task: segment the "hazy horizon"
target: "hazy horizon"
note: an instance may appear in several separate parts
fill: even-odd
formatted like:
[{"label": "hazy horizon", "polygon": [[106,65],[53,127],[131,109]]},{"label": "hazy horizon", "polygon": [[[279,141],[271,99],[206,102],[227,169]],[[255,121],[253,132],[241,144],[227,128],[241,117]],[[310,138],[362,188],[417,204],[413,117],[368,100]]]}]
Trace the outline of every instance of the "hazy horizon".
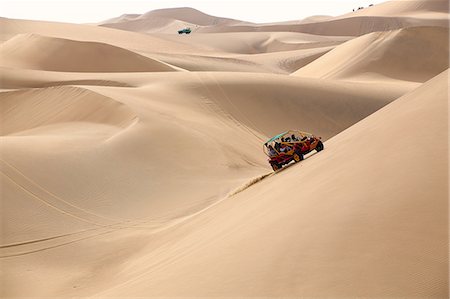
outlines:
[{"label": "hazy horizon", "polygon": [[252,0],[240,1],[232,0],[220,5],[216,2],[203,0],[160,0],[149,2],[141,0],[121,1],[92,0],[94,1],[80,0],[0,0],[1,17],[22,19],[78,23],[94,23],[125,14],[140,14],[154,10],[167,8],[188,7],[196,9],[210,15],[229,18],[258,23],[275,22],[297,20],[316,15],[326,15],[335,16],[347,13],[359,7],[366,7],[370,4],[378,4],[387,1],[374,0],[346,1],[330,0],[300,1],[286,0],[272,0],[260,1]]}]

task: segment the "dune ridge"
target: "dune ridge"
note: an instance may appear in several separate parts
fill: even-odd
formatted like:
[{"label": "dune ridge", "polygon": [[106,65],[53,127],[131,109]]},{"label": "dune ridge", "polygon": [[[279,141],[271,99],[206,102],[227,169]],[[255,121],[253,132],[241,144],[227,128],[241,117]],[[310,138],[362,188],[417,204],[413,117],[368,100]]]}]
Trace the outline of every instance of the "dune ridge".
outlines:
[{"label": "dune ridge", "polygon": [[350,39],[349,37],[322,36],[293,32],[257,32],[253,33],[247,32],[238,32],[236,33],[221,33],[193,34],[187,39],[180,40],[179,36],[166,35],[172,42],[180,41],[184,43],[189,43],[190,45],[201,44],[207,45],[217,52],[221,52],[237,54],[255,54],[279,52],[315,48],[331,46],[337,45]]},{"label": "dune ridge", "polygon": [[78,87],[66,86],[54,87],[14,91],[0,93],[0,105],[2,113],[2,127],[1,136],[5,135],[18,134],[23,135],[22,131],[28,131],[40,127],[57,124],[65,123],[78,122],[99,123],[120,128],[124,128],[136,121],[137,117],[132,111],[122,104],[114,100],[95,93],[89,90]]},{"label": "dune ridge", "polygon": [[140,32],[158,32],[175,34],[179,28],[191,26],[196,33],[251,32],[287,32],[291,31],[322,35],[349,36],[358,36],[373,32],[394,30],[407,27],[422,26],[433,26],[448,27],[449,19],[448,14],[450,8],[447,0],[400,0],[398,1],[390,1],[360,10],[354,11],[337,17],[319,16],[308,18],[303,20],[274,23],[258,24],[209,16],[191,8],[180,8],[157,10],[141,15],[126,15],[101,22],[101,26],[105,26],[125,30]]},{"label": "dune ridge", "polygon": [[[448,14],[449,10],[449,5],[448,1],[442,0],[398,0],[394,1],[389,1],[360,10],[355,11],[353,15],[362,16],[411,16],[422,17],[420,16],[438,17],[442,14]],[[341,17],[348,16],[345,15]]]},{"label": "dune ridge", "polygon": [[208,32],[227,32],[280,31],[293,31],[321,35],[352,36],[360,36],[372,32],[396,30],[402,28],[421,26],[428,26],[449,27],[449,3],[445,0],[400,0],[398,1],[389,1],[359,10],[340,16],[322,19],[318,19],[314,22],[307,21],[306,23],[274,24],[248,25],[222,26],[202,28],[199,31]]},{"label": "dune ridge", "polygon": [[377,76],[409,81],[424,82],[435,76],[449,67],[449,28],[433,27],[413,27],[393,31],[373,33],[357,38],[339,46],[315,61],[293,73],[292,75],[319,78],[348,78],[366,76],[370,78],[370,74]]},{"label": "dune ridge", "polygon": [[[121,82],[120,77],[114,76],[121,73],[87,73],[65,72],[58,72],[16,68],[0,67],[0,71],[2,74],[0,82],[0,88],[7,90],[23,88],[37,88],[57,86],[68,85],[83,85],[87,86],[92,85],[108,86],[127,87],[134,87],[133,84],[126,82]],[[108,76],[108,80],[104,78]]]},{"label": "dune ridge", "polygon": [[198,28],[221,25],[231,25],[235,24],[248,23],[237,20],[212,16],[192,8],[188,7],[181,7],[179,8],[175,8],[161,9],[150,11],[141,15],[137,14],[133,15],[126,15],[101,22],[100,25],[101,26],[130,31],[152,33],[158,32],[163,33],[176,33],[180,28],[189,27],[195,32],[196,32]]},{"label": "dune ridge", "polygon": [[161,62],[140,55],[131,51],[106,44],[93,42],[85,42],[41,36],[34,34],[25,34],[16,36],[0,45],[0,54],[1,56],[0,65],[10,67],[47,70],[52,71],[93,72],[138,72],[161,71],[174,71],[173,68]]},{"label": "dune ridge", "polygon": [[353,16],[345,18],[327,20],[316,23],[309,23],[293,25],[270,25],[252,26],[246,25],[222,26],[202,28],[197,31],[207,33],[222,32],[247,32],[264,31],[268,32],[287,31],[292,31],[318,35],[339,36],[359,36],[373,32],[394,30],[402,28],[420,26],[428,26],[449,27],[449,22],[448,13],[443,13],[441,18],[425,18],[403,17],[375,16]]},{"label": "dune ridge", "polygon": [[0,25],[2,28],[2,35],[0,35],[0,40],[4,42],[20,34],[35,34],[44,36],[78,41],[89,42],[103,43],[118,47],[127,49],[140,54],[150,52],[150,53],[159,52],[190,53],[194,52],[199,53],[209,52],[198,45],[194,47],[172,42],[152,35],[148,35],[127,31],[117,30],[105,27],[82,24],[75,24],[56,22],[26,20],[12,19],[4,18],[0,17]]}]

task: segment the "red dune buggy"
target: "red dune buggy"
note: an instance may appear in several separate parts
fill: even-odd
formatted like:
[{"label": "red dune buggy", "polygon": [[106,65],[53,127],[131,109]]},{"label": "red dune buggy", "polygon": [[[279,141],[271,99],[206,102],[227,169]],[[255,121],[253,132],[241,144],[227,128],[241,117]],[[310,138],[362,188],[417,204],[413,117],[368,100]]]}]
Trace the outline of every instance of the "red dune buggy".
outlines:
[{"label": "red dune buggy", "polygon": [[318,152],[324,149],[324,145],[321,141],[321,137],[317,137],[309,133],[292,130],[277,135],[268,140],[263,147],[264,152],[270,158],[268,160],[274,172],[292,161],[298,162],[303,160],[306,154],[314,150]]}]

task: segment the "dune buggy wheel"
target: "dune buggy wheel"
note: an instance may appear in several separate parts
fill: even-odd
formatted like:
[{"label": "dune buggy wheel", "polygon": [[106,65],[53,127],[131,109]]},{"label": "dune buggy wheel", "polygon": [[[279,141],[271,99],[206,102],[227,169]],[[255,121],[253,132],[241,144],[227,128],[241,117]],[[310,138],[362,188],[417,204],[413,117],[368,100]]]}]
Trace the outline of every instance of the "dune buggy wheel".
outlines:
[{"label": "dune buggy wheel", "polygon": [[294,153],[293,158],[295,162],[299,162],[303,160],[304,158],[302,154],[300,153],[296,153],[298,152]]},{"label": "dune buggy wheel", "polygon": [[278,164],[276,163],[272,163],[274,164],[271,164],[273,170],[276,171],[282,167]]},{"label": "dune buggy wheel", "polygon": [[319,152],[323,150],[324,148],[324,146],[322,142],[320,141],[319,141],[315,148],[317,152]]}]

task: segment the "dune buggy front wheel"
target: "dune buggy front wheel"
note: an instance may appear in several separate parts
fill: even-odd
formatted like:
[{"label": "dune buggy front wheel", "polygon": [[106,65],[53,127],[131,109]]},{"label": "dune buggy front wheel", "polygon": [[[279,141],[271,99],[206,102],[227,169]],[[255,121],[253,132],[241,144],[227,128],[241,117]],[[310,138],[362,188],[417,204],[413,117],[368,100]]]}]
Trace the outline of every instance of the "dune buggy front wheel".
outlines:
[{"label": "dune buggy front wheel", "polygon": [[323,150],[324,148],[324,146],[322,142],[320,141],[319,141],[315,148],[317,152],[319,152]]}]

